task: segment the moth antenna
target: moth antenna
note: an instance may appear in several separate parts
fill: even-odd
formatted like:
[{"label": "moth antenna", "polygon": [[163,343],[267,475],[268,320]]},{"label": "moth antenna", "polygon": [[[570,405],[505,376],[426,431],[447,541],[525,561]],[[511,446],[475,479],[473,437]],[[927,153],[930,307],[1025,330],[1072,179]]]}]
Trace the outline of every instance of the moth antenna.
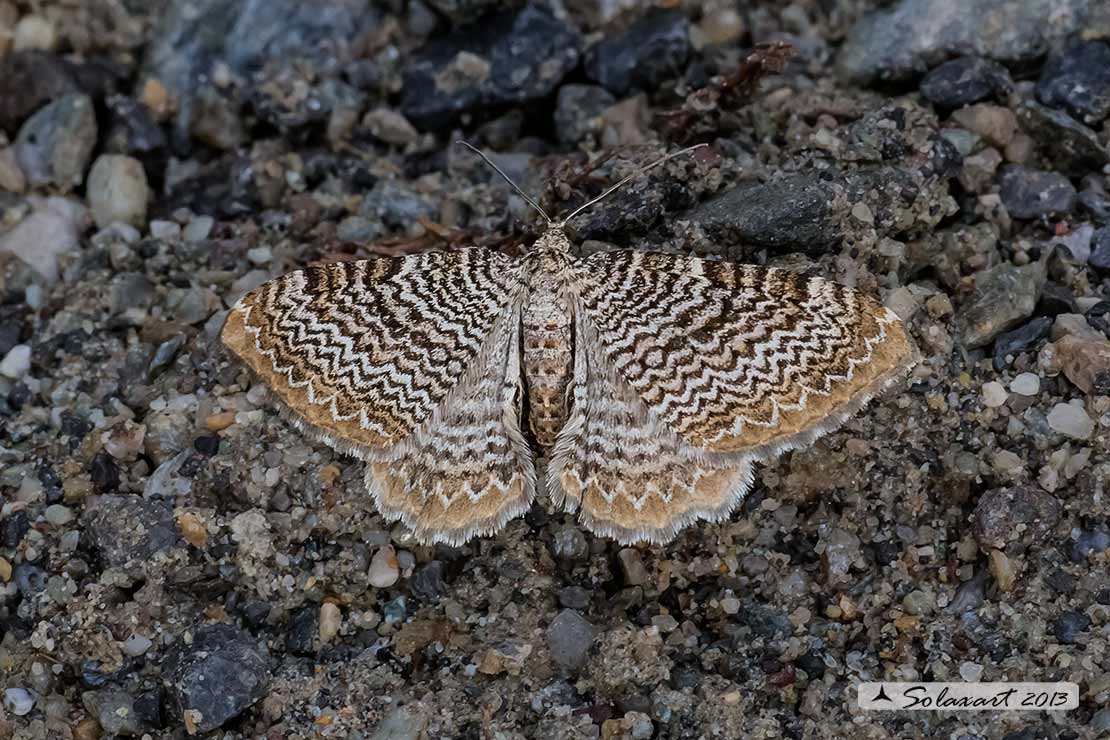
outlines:
[{"label": "moth antenna", "polygon": [[701,143],[680,150],[667,155],[645,166],[638,169],[615,184],[596,197],[577,208],[561,220],[560,225],[566,224],[577,215],[600,201],[619,189],[635,178],[660,165],[672,159],[686,155],[697,150],[709,146],[705,143]]},{"label": "moth antenna", "polygon": [[466,147],[475,153],[510,185],[529,205],[542,215],[548,225],[553,225],[553,221],[540,206],[536,201],[529,196],[511,179],[492,161],[479,149],[465,141],[459,140],[456,143]]}]

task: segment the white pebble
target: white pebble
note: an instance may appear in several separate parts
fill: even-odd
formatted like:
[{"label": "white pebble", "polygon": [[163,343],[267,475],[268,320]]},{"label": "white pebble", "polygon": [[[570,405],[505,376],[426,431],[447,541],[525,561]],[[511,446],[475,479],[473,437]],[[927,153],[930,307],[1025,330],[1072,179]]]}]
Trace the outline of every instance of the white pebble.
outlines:
[{"label": "white pebble", "polygon": [[1047,420],[1050,428],[1060,434],[1079,440],[1086,440],[1090,438],[1094,430],[1094,423],[1081,404],[1059,403],[1048,413]]},{"label": "white pebble", "polygon": [[45,16],[31,14],[21,18],[14,30],[13,47],[14,51],[33,50],[53,51],[58,43],[58,36],[53,24]]},{"label": "white pebble", "polygon": [[90,206],[97,226],[103,230],[117,222],[141,227],[145,222],[150,191],[142,164],[136,159],[123,155],[104,154],[97,158],[89,174],[87,189]]},{"label": "white pebble", "polygon": [[1010,389],[1013,393],[1025,396],[1034,396],[1038,394],[1040,389],[1040,379],[1038,375],[1028,372],[1020,374],[1014,378],[1010,385]]},{"label": "white pebble", "polygon": [[371,561],[369,571],[369,583],[376,588],[388,588],[396,583],[400,574],[398,561],[392,546],[386,546],[376,552]]},{"label": "white pebble", "polygon": [[248,250],[246,255],[249,261],[256,266],[260,266],[268,264],[272,261],[272,249],[268,246],[264,245]]},{"label": "white pebble", "polygon": [[35,703],[35,698],[33,694],[26,689],[17,687],[5,689],[3,703],[5,708],[13,714],[17,716],[24,716],[31,712]]},{"label": "white pebble", "polygon": [[141,656],[150,649],[153,643],[150,639],[142,635],[136,634],[124,642],[122,649],[128,655],[132,657]]},{"label": "white pebble", "polygon": [[183,234],[184,239],[188,242],[198,242],[208,238],[214,226],[215,222],[213,218],[209,216],[195,216],[188,224],[185,228]]},{"label": "white pebble", "polygon": [[960,675],[965,681],[974,682],[978,682],[981,678],[984,670],[982,665],[970,661],[966,661],[960,664],[959,671]]},{"label": "white pebble", "polygon": [[1005,404],[1008,398],[1008,394],[1005,388],[995,380],[982,385],[982,398],[983,402],[987,407],[996,408],[1000,407]]},{"label": "white pebble", "polygon": [[149,223],[150,235],[155,238],[169,240],[179,238],[181,234],[181,229],[180,225],[172,221],[158,220],[154,220]]},{"label": "white pebble", "polygon": [[27,345],[21,344],[15,346],[8,352],[0,363],[0,375],[13,379],[21,379],[29,372],[31,364],[31,348]]}]

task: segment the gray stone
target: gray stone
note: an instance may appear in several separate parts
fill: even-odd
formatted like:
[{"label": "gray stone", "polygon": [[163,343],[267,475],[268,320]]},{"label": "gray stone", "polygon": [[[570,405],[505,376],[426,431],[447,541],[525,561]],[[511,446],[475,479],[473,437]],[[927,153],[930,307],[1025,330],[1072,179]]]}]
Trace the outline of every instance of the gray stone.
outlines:
[{"label": "gray stone", "polygon": [[1073,644],[1078,641],[1079,634],[1089,629],[1092,620],[1085,613],[1075,610],[1070,610],[1060,615],[1053,624],[1053,630],[1060,643]]},{"label": "gray stone", "polygon": [[86,692],[82,695],[82,701],[87,711],[96,717],[102,729],[107,735],[129,737],[140,735],[143,731],[139,717],[135,710],[134,699],[129,693],[119,689],[106,689]]},{"label": "gray stone", "polygon": [[411,123],[422,129],[442,129],[448,127],[463,114],[483,111],[491,107],[526,103],[546,97],[578,63],[582,37],[575,28],[532,4],[518,11],[496,15],[432,40],[411,59],[404,71],[402,110]]},{"label": "gray stone", "polygon": [[3,699],[3,704],[6,710],[17,716],[24,716],[30,713],[36,702],[35,696],[29,690],[19,687],[14,687],[5,689]]},{"label": "gray stone", "polygon": [[1085,26],[1092,0],[901,0],[892,6],[875,10],[860,19],[849,32],[838,58],[839,69],[846,77],[858,83],[907,79],[950,57],[973,54],[1002,63],[1031,61],[1045,54],[1048,49]]},{"label": "gray stone", "polygon": [[345,242],[366,243],[372,242],[380,237],[383,231],[381,222],[377,218],[372,219],[361,216],[351,216],[342,220],[337,226],[336,235],[338,239]]},{"label": "gray stone", "polygon": [[999,179],[1000,185],[1000,196],[1007,211],[1014,219],[1035,219],[1043,216],[1067,214],[1071,212],[1075,205],[1076,191],[1068,179],[1062,175],[1052,172],[1037,170],[1018,165],[1008,165],[1002,169]]},{"label": "gray stone", "polygon": [[666,10],[647,14],[635,21],[623,32],[605,37],[588,51],[585,66],[587,76],[616,95],[623,96],[634,88],[650,92],[666,79],[681,77],[690,52],[689,25],[684,13],[676,10]]},{"label": "gray stone", "polygon": [[1059,521],[1062,507],[1060,501],[1050,494],[1035,486],[1019,486],[1011,488],[992,489],[979,497],[974,514],[974,529],[976,537],[984,550],[1003,549],[1012,542],[1021,541],[1026,545],[1039,544],[1045,540]]},{"label": "gray stone", "polygon": [[1099,169],[1110,161],[1110,155],[1100,142],[1096,133],[1065,113],[1039,104],[1033,101],[1026,101],[1016,111],[1018,120],[1024,130],[1041,148],[1057,170],[1076,176]]},{"label": "gray stone", "polygon": [[815,174],[789,175],[768,183],[747,183],[728,190],[702,203],[683,217],[703,226],[710,237],[718,241],[737,241],[779,252],[802,251],[812,254],[822,252],[836,243],[841,235],[831,216],[830,200],[832,196],[830,184]]},{"label": "gray stone", "polygon": [[1040,262],[1019,267],[1006,263],[976,274],[974,294],[959,308],[956,318],[964,344],[969,348],[981,347],[991,342],[995,337],[1019,324],[1031,315],[1039,298],[1046,279],[1046,269]]},{"label": "gray stone", "polygon": [[559,559],[570,562],[585,560],[588,556],[589,552],[588,544],[584,535],[579,528],[568,525],[557,530],[554,535],[551,549],[554,556]]},{"label": "gray stone", "polygon": [[1095,231],[1092,237],[1092,247],[1088,262],[1090,266],[1104,273],[1110,272],[1110,226],[1103,226]]},{"label": "gray stone", "polygon": [[97,124],[92,100],[86,95],[67,95],[43,107],[23,124],[15,141],[15,151],[18,164],[31,186],[52,185],[66,192],[81,184],[97,138]]},{"label": "gray stone", "polygon": [[[321,0],[307,4],[296,0],[172,0],[159,15],[143,60],[142,79],[157,79],[177,101],[176,133],[179,139],[207,128],[200,122],[207,117],[215,124],[238,122],[234,109],[229,117],[215,115],[214,104],[237,106],[238,101],[222,101],[220,92],[210,83],[197,83],[212,79],[215,65],[223,63],[235,75],[268,77],[303,61],[310,61],[319,74],[319,83],[305,100],[311,100],[315,117],[328,115],[326,88],[337,82],[328,71],[352,40],[377,27],[380,19],[374,0]],[[269,99],[264,94],[252,100],[261,117],[272,112]],[[229,144],[238,136],[225,133],[215,138],[228,138]],[[261,88],[246,88],[247,92]]]},{"label": "gray stone", "polygon": [[1008,71],[1004,66],[977,56],[965,56],[943,63],[929,72],[920,83],[920,91],[926,99],[943,109],[952,110],[990,98],[1003,96],[1012,89],[1013,83]]},{"label": "gray stone", "polygon": [[1091,40],[1076,45],[1051,57],[1043,67],[1036,88],[1037,97],[1048,106],[1065,109],[1078,119],[1094,125],[1099,123],[1110,114],[1110,44],[1097,40]]},{"label": "gray stone", "polygon": [[407,707],[398,707],[385,715],[375,729],[374,733],[369,736],[369,740],[419,740],[423,735],[425,723]]},{"label": "gray stone", "polygon": [[264,645],[248,634],[226,623],[200,626],[194,634],[191,643],[180,642],[169,652],[162,668],[163,682],[181,717],[187,711],[192,711],[197,732],[210,732],[237,716],[265,695],[270,679],[270,659]]},{"label": "gray stone", "polygon": [[1093,730],[1097,733],[1110,733],[1110,708],[1105,708],[1099,710],[1093,714],[1090,725]]},{"label": "gray stone", "polygon": [[576,671],[585,663],[591,646],[597,635],[597,629],[576,612],[569,609],[563,609],[552,621],[547,630],[547,641],[553,660],[562,668],[569,671]]},{"label": "gray stone", "polygon": [[372,218],[393,228],[405,229],[419,222],[420,218],[432,218],[438,213],[435,204],[421,194],[406,186],[390,180],[383,180],[378,182],[364,198],[359,211],[363,217]]},{"label": "gray stone", "polygon": [[147,560],[156,554],[173,546],[178,539],[172,508],[162,502],[148,501],[133,495],[103,495],[80,518],[89,542],[95,551],[112,567],[123,567],[129,564]]},{"label": "gray stone", "polygon": [[586,136],[600,127],[600,115],[617,101],[605,88],[596,85],[568,84],[560,87],[557,97],[554,116],[555,132],[560,142],[568,146],[576,144]]}]

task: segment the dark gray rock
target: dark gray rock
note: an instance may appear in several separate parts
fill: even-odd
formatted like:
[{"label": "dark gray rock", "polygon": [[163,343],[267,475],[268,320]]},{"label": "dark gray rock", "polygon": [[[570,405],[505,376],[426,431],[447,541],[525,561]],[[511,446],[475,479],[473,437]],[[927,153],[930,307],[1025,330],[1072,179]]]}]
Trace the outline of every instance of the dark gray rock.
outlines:
[{"label": "dark gray rock", "polygon": [[1097,171],[1110,161],[1110,155],[1099,141],[1097,134],[1065,113],[1039,104],[1033,101],[1026,101],[1017,110],[1017,117],[1024,131],[1041,147],[1055,169],[1065,173],[1080,176],[1091,171]]},{"label": "dark gray rock", "polygon": [[316,655],[316,641],[319,630],[319,606],[309,605],[296,610],[290,617],[286,633],[286,649],[293,654],[305,656]]},{"label": "dark gray rock", "polygon": [[901,0],[892,6],[873,11],[858,21],[849,32],[838,59],[838,66],[844,75],[858,83],[907,79],[950,57],[973,54],[1003,63],[1031,61],[1043,55],[1054,45],[1084,27],[1093,0]]},{"label": "dark gray rock", "polygon": [[1105,226],[1096,230],[1092,238],[1092,246],[1091,253],[1088,259],[1087,264],[1103,273],[1110,272],[1110,226]]},{"label": "dark gray rock", "polygon": [[1009,543],[1021,540],[1025,545],[1041,544],[1059,521],[1061,510],[1060,500],[1036,486],[1018,486],[1013,488],[1001,488],[988,491],[982,495],[977,503],[974,515],[975,534],[981,546],[987,549],[1004,549]]},{"label": "dark gray rock", "polygon": [[444,594],[446,590],[446,564],[439,560],[433,560],[417,569],[410,582],[410,587],[414,597],[426,603],[433,603],[439,600]]},{"label": "dark gray rock", "polygon": [[135,710],[134,698],[128,693],[119,689],[110,688],[102,690],[85,692],[82,696],[82,702],[89,713],[96,717],[102,729],[107,735],[129,737],[140,735],[144,731]]},{"label": "dark gray rock", "polygon": [[558,596],[559,604],[564,607],[581,611],[588,608],[591,599],[590,592],[579,586],[566,586],[558,591]]},{"label": "dark gray rock", "polygon": [[448,35],[431,40],[405,67],[402,106],[403,114],[419,129],[439,129],[447,127],[463,114],[484,112],[491,108],[530,102],[547,96],[578,63],[581,39],[577,30],[538,7],[527,6],[519,11],[492,16],[480,22],[461,27]]},{"label": "dark gray rock", "polygon": [[948,613],[959,614],[977,609],[985,601],[985,591],[988,580],[989,570],[981,569],[970,579],[962,583],[957,589],[947,608]]},{"label": "dark gray rock", "polygon": [[1046,279],[1045,265],[1034,263],[1018,267],[1008,263],[975,274],[975,292],[959,308],[955,318],[966,348],[977,348],[988,344],[1001,333],[1016,326],[1031,315],[1038,301]]},{"label": "dark gray rock", "polygon": [[1110,224],[1110,197],[1105,192],[1092,188],[1081,190],[1077,198],[1079,209],[1087,214],[1096,222],[1100,224]]},{"label": "dark gray rock", "polygon": [[584,560],[588,557],[589,549],[585,536],[579,528],[572,526],[564,526],[555,532],[551,547],[552,555],[565,562],[571,563]]},{"label": "dark gray rock", "polygon": [[25,50],[8,54],[0,63],[0,128],[14,134],[19,125],[32,113],[44,104],[69,94],[84,92],[81,71],[79,66],[59,56],[38,50]]},{"label": "dark gray rock", "polygon": [[1018,165],[1008,165],[1002,169],[999,178],[1001,199],[1011,217],[1019,219],[1035,219],[1044,216],[1069,214],[1075,206],[1076,190],[1067,178],[1057,173],[1033,169]]},{"label": "dark gray rock", "polygon": [[554,116],[555,132],[560,142],[568,146],[576,144],[594,129],[593,123],[603,111],[615,103],[616,98],[604,88],[596,85],[568,84],[559,88]]},{"label": "dark gray rock", "polygon": [[1110,45],[1102,41],[1093,40],[1078,44],[1051,57],[1042,69],[1036,88],[1037,97],[1046,105],[1057,108],[1064,108],[1077,118],[1091,124],[1097,124],[1110,114]]},{"label": "dark gray rock", "polygon": [[20,594],[26,599],[30,599],[46,589],[49,577],[45,570],[35,564],[25,562],[17,565],[13,571],[12,578]]},{"label": "dark gray rock", "polygon": [[[209,81],[215,64],[222,62],[236,75],[249,76],[270,65],[277,71],[303,61],[311,61],[321,83],[332,81],[328,67],[350,40],[377,26],[380,17],[372,0],[322,0],[308,4],[295,0],[172,0],[161,13],[143,60],[142,78],[156,79],[168,89],[178,103],[177,137],[187,136],[195,122],[206,115],[201,100],[216,90]],[[317,111],[324,108],[314,96],[306,96],[316,101],[310,106]],[[254,104],[264,102],[255,97]]]},{"label": "dark gray rock", "polygon": [[21,510],[13,512],[0,521],[0,546],[12,549],[17,548],[30,528],[30,520],[26,511]]},{"label": "dark gray rock", "polygon": [[793,626],[787,614],[781,610],[770,605],[757,603],[748,603],[743,606],[739,615],[743,623],[751,629],[755,635],[768,639],[788,637],[793,633]]},{"label": "dark gray rock", "polygon": [[427,4],[449,19],[456,25],[462,24],[477,20],[481,16],[506,4],[504,0],[426,0]]},{"label": "dark gray rock", "polygon": [[436,205],[421,194],[402,184],[389,180],[382,180],[365,196],[360,207],[360,214],[364,217],[374,219],[392,228],[403,229],[419,222],[421,217],[432,218],[439,212]]},{"label": "dark gray rock", "polygon": [[1069,554],[1070,559],[1074,562],[1084,562],[1090,555],[1103,552],[1110,547],[1110,534],[1103,528],[1083,529],[1072,543]]},{"label": "dark gray rock", "polygon": [[92,99],[85,95],[75,94],[62,97],[41,108],[23,124],[15,141],[15,154],[20,167],[32,186],[53,185],[66,192],[80,185],[97,139],[97,125]]},{"label": "dark gray rock", "polygon": [[1061,644],[1073,644],[1077,642],[1079,635],[1090,627],[1091,619],[1081,611],[1072,610],[1063,613],[1056,619],[1053,625],[1054,633]]},{"label": "dark gray rock", "polygon": [[570,609],[563,609],[551,622],[546,632],[548,645],[553,659],[559,666],[568,671],[577,671],[585,662],[592,644],[597,635],[597,629],[576,612]]},{"label": "dark gray rock", "polygon": [[1008,364],[1006,358],[1034,348],[1043,340],[1047,338],[1053,324],[1053,319],[1046,317],[1037,317],[1017,328],[1000,334],[996,338],[994,348],[994,366],[1000,370]]},{"label": "dark gray rock", "polygon": [[616,95],[623,96],[633,88],[651,92],[664,80],[681,76],[690,51],[689,24],[684,14],[675,9],[647,14],[636,21],[623,32],[603,39],[588,51],[585,67],[587,76]]},{"label": "dark gray rock", "polygon": [[766,183],[746,183],[717,195],[681,217],[703,227],[707,236],[717,242],[735,245],[741,250],[734,256],[746,257],[751,248],[764,248],[776,253],[800,251],[810,254],[821,254],[840,241],[843,234],[832,207],[833,200],[839,196],[852,203],[867,202],[878,221],[898,221],[890,215],[898,209],[909,207],[921,190],[910,171],[892,167],[858,169],[845,173],[810,173],[791,175]]},{"label": "dark gray rock", "polygon": [[227,624],[214,624],[198,627],[190,644],[181,641],[169,652],[162,668],[163,681],[171,699],[176,706],[178,717],[191,710],[200,715],[193,715],[197,732],[210,732],[238,715],[264,695],[270,680],[270,659],[265,647],[249,635]]},{"label": "dark gray rock", "polygon": [[975,103],[988,98],[1003,96],[1013,88],[1013,82],[1008,71],[1004,66],[977,56],[965,56],[943,63],[929,72],[920,83],[920,91],[925,98],[940,108],[951,110]]},{"label": "dark gray rock", "polygon": [[163,502],[146,500],[136,495],[103,495],[83,515],[81,520],[90,544],[109,566],[120,567],[148,559],[157,553],[172,547],[178,539],[172,508]]}]

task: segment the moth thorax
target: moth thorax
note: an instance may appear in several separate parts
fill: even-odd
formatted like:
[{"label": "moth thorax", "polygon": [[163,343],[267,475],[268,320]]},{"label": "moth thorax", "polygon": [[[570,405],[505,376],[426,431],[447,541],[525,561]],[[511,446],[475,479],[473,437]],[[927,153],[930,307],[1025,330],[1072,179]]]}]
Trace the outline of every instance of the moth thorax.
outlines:
[{"label": "moth thorax", "polygon": [[565,423],[568,412],[567,392],[573,372],[573,343],[571,314],[565,294],[565,259],[560,254],[544,250],[533,264],[528,276],[529,293],[523,312],[523,360],[525,381],[528,394],[528,420],[537,444],[545,451],[553,446],[556,436]]}]

